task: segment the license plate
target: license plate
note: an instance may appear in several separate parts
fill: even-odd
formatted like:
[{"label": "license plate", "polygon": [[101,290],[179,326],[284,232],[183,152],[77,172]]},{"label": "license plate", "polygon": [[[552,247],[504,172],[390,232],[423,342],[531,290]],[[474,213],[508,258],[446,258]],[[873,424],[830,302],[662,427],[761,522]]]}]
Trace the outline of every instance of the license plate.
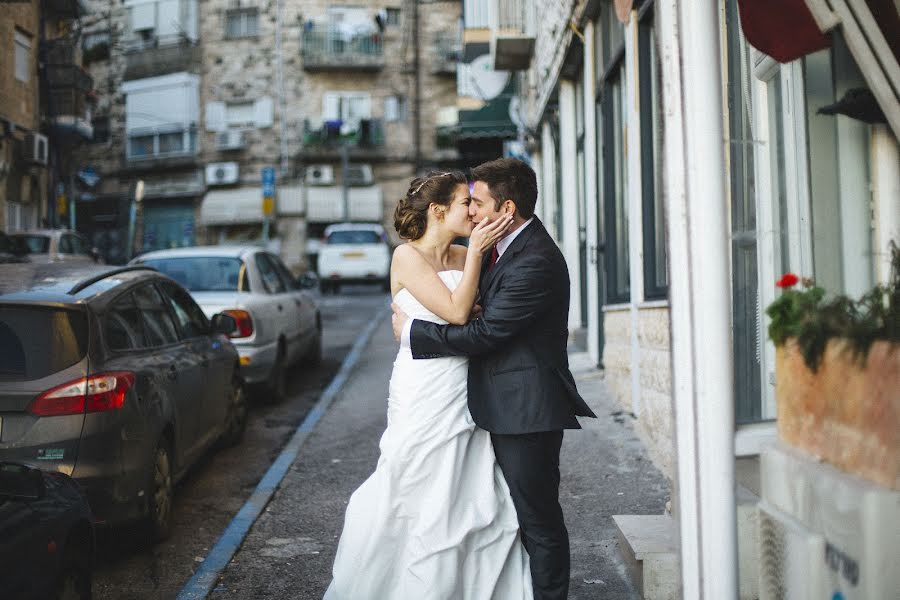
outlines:
[{"label": "license plate", "polygon": [[362,258],[366,255],[362,252],[344,252],[346,253],[342,253],[342,257],[345,258]]}]

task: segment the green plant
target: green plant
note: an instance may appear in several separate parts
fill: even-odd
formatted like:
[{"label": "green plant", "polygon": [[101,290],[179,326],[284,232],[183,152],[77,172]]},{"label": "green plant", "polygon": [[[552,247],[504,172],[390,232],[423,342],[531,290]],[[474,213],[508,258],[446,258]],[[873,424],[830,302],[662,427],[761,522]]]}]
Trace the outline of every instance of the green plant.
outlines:
[{"label": "green plant", "polygon": [[[783,345],[788,338],[796,339],[805,363],[813,372],[817,371],[829,340],[833,338],[845,338],[854,358],[864,364],[870,347],[876,341],[883,340],[900,345],[900,248],[892,241],[891,246],[892,275],[887,285],[878,285],[857,300],[842,296],[827,299],[825,290],[817,286],[809,279],[800,280],[795,274],[787,273],[775,284],[784,290],[781,295],[767,307],[766,312],[771,320],[768,330],[769,338],[777,345]],[[802,284],[802,289],[795,289],[798,283]]]}]

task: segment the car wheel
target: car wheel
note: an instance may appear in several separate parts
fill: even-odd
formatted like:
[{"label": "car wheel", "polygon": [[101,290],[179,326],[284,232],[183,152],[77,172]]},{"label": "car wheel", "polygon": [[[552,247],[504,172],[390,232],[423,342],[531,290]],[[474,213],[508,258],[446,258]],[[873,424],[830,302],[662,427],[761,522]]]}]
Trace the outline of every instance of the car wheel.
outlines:
[{"label": "car wheel", "polygon": [[56,592],[54,596],[55,600],[90,600],[92,596],[92,574],[90,554],[90,548],[78,543],[77,539],[67,542],[60,575],[56,587]]},{"label": "car wheel", "polygon": [[237,445],[242,439],[246,428],[248,413],[248,407],[246,394],[243,383],[236,377],[232,387],[232,393],[229,406],[225,432],[222,442],[224,446],[229,447]]},{"label": "car wheel", "polygon": [[323,352],[323,344],[321,322],[317,320],[315,337],[312,343],[309,353],[307,354],[306,361],[309,365],[317,365],[321,363]]},{"label": "car wheel", "polygon": [[172,456],[168,444],[164,438],[157,447],[151,466],[148,522],[152,541],[157,542],[167,539],[171,533],[174,492]]},{"label": "car wheel", "polygon": [[285,364],[286,358],[283,346],[280,346],[275,362],[272,369],[266,391],[270,402],[275,403],[280,403],[287,397],[287,370]]}]

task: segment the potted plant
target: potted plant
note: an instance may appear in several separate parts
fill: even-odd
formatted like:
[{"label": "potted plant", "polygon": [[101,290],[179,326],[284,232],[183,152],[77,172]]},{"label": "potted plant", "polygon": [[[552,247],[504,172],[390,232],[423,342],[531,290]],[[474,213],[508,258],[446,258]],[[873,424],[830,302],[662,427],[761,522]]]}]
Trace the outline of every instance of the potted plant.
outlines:
[{"label": "potted plant", "polygon": [[787,273],[775,284],[784,291],[765,311],[771,320],[768,332],[776,347],[776,373],[777,423],[780,439],[841,469],[894,489],[900,489],[900,249],[892,243],[892,275],[888,284],[877,286],[857,300],[842,296],[831,298],[811,280]]}]

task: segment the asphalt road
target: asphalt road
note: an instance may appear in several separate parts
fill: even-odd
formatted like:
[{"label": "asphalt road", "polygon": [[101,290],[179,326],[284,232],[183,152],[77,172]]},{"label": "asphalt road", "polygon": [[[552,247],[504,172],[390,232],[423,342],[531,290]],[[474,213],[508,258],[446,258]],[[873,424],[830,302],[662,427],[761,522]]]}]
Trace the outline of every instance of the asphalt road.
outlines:
[{"label": "asphalt road", "polygon": [[323,318],[324,350],[322,363],[314,369],[300,365],[291,374],[288,399],[280,405],[269,405],[256,401],[252,403],[245,438],[239,446],[211,453],[194,468],[176,489],[173,533],[170,540],[151,546],[140,527],[124,527],[99,530],[97,564],[94,581],[95,599],[140,600],[173,599],[230,521],[250,495],[258,482],[337,371],[356,338],[376,313],[386,308],[387,296],[376,287],[346,286],[339,296],[326,296],[319,299]]}]

